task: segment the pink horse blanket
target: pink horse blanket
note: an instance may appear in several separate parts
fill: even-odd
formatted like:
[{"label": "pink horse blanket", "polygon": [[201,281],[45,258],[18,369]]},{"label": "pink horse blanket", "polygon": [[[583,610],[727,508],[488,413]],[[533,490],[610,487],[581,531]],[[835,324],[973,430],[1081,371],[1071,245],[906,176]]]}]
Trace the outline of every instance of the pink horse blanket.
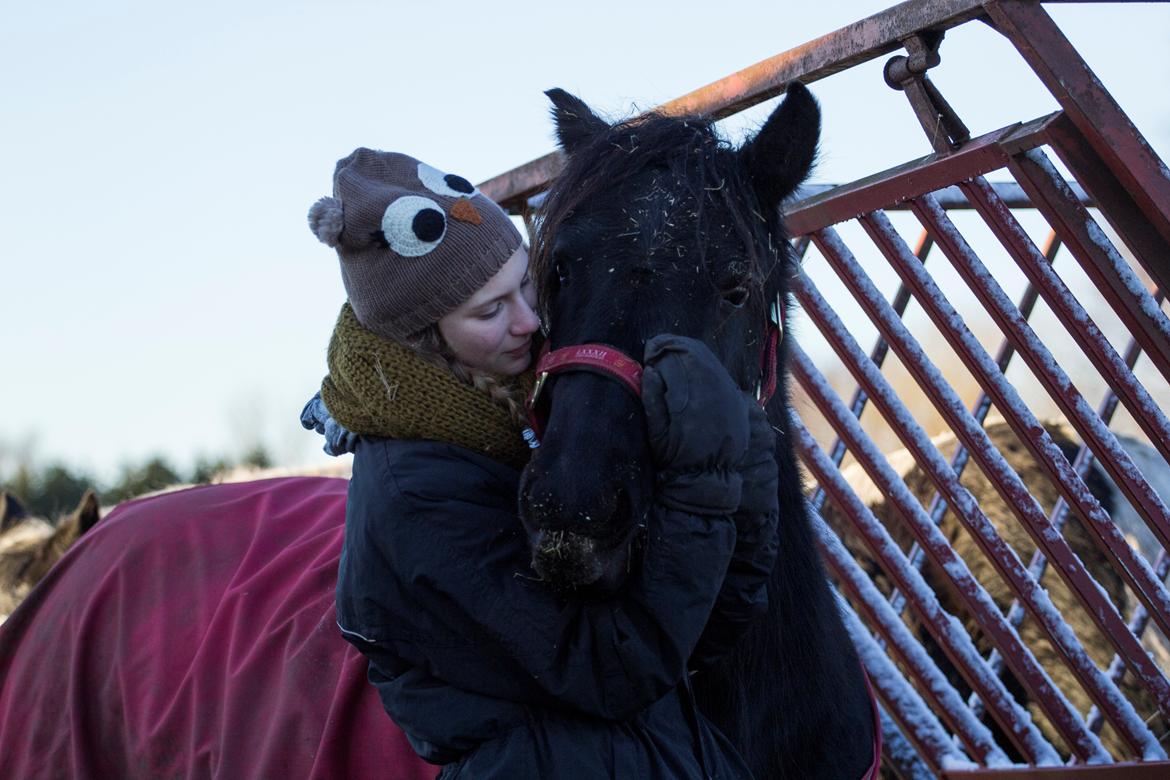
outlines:
[{"label": "pink horse blanket", "polygon": [[0,778],[434,778],[438,769],[420,760],[381,706],[374,688],[366,682],[366,662],[340,635],[335,624],[334,591],[343,536],[346,481],[336,479],[292,478],[197,488],[122,504],[81,539],[0,629]]}]

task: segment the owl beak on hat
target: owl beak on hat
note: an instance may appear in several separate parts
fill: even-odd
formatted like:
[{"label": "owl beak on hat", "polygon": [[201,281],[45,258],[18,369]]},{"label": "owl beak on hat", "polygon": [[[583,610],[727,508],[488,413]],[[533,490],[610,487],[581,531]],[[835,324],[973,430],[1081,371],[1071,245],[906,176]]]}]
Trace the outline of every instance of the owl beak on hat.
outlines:
[{"label": "owl beak on hat", "polygon": [[451,207],[450,214],[451,217],[458,220],[475,225],[480,225],[483,221],[482,217],[468,198],[462,197]]}]

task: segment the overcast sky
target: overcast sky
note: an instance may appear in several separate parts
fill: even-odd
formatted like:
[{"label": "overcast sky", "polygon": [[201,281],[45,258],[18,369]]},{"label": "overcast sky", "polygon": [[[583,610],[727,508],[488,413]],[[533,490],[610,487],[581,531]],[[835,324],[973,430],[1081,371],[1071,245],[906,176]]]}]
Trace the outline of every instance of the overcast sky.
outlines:
[{"label": "overcast sky", "polygon": [[[0,385],[0,479],[17,454],[31,452],[39,462],[62,460],[108,479],[122,463],[161,453],[186,469],[197,455],[234,455],[263,440],[283,463],[321,461],[318,439],[301,430],[296,417],[324,374],[326,341],[344,295],[335,257],[306,228],[305,213],[314,199],[329,193],[333,162],[359,145],[403,151],[477,182],[552,150],[545,88],[563,86],[612,117],[653,106],[879,10],[886,2],[637,3],[597,0],[587,3],[200,2],[19,3],[5,0],[0,40]],[[1170,5],[1050,5],[1051,11],[1163,158],[1170,147]],[[930,151],[902,96],[882,85],[879,61],[812,86],[823,107],[825,132],[817,181],[845,182]],[[976,134],[1052,111],[1055,106],[995,32],[975,23],[948,35],[934,79]],[[771,104],[726,123],[733,139],[760,122]]]}]

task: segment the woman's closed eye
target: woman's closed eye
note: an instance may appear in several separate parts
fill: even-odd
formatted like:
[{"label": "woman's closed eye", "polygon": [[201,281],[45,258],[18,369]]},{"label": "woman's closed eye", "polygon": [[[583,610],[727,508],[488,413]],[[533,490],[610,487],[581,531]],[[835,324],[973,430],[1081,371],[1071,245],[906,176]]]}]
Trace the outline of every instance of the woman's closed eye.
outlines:
[{"label": "woman's closed eye", "polygon": [[489,309],[483,311],[478,315],[478,319],[485,320],[489,320],[495,318],[503,309],[503,301],[497,301],[488,308]]}]

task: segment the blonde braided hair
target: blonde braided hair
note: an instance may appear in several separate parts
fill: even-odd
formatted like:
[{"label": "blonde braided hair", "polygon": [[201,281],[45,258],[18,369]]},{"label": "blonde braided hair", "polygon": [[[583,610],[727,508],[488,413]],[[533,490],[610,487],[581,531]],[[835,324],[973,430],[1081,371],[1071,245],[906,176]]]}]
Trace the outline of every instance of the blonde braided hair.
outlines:
[{"label": "blonde braided hair", "polygon": [[438,325],[434,323],[410,337],[406,345],[423,359],[439,368],[450,371],[455,377],[489,397],[495,404],[508,412],[511,419],[518,427],[525,427],[528,423],[525,408],[525,391],[520,385],[504,383],[498,376],[466,364],[459,360],[450,349],[442,335]]}]

